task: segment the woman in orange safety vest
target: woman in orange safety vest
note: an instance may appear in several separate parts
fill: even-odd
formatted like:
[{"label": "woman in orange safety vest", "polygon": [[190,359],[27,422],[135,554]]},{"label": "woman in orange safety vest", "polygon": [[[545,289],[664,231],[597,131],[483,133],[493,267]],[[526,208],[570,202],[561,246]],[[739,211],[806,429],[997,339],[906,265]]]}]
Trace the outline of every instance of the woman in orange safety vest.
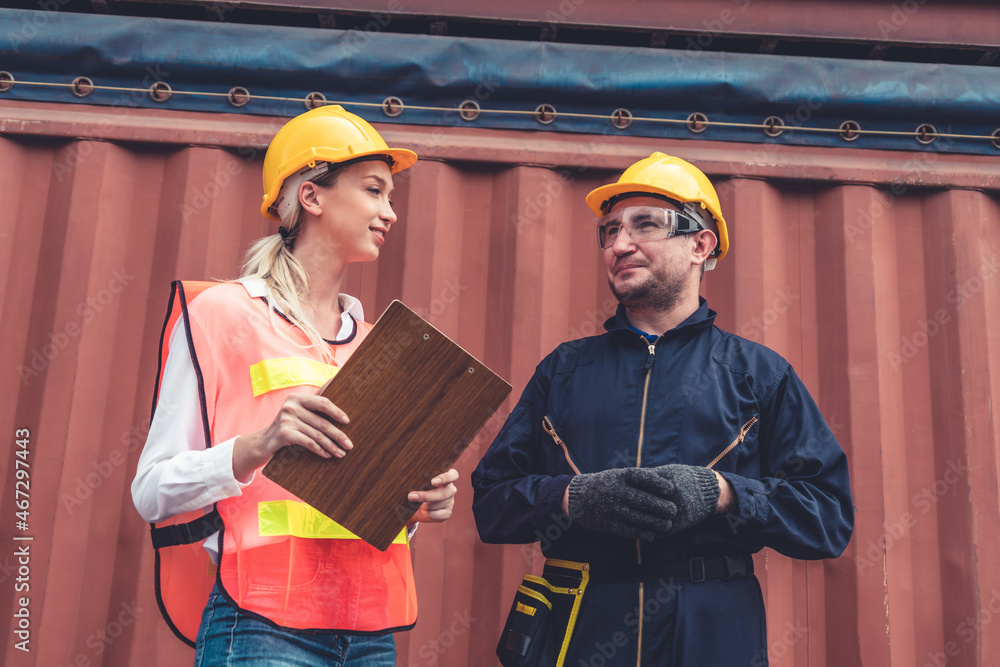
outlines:
[{"label": "woman in orange safety vest", "polygon": [[[132,487],[136,508],[153,525],[158,603],[168,624],[181,639],[196,647],[196,665],[335,665],[396,666],[393,632],[411,628],[416,621],[416,600],[407,529],[384,551],[378,551],[259,473],[275,452],[288,445],[299,445],[324,458],[349,456],[353,443],[336,425],[348,423],[349,416],[315,391],[339,369],[369,331],[360,302],[340,292],[347,264],[375,260],[396,218],[390,201],[394,174],[416,163],[414,152],[389,147],[367,121],[336,106],[325,106],[293,118],[274,137],[265,156],[263,215],[281,224],[278,233],[259,240],[248,252],[241,278],[231,283],[175,282],[163,333],[153,419]],[[458,474],[453,468],[432,479],[433,489],[411,492],[409,501],[421,504],[413,521],[443,522],[452,514]]]}]

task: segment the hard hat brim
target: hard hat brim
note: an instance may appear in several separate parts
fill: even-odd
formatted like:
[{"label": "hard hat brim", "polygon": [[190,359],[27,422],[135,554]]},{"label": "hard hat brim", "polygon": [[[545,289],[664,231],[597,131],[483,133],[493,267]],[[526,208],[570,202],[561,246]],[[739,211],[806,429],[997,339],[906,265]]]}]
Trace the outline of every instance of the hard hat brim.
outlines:
[{"label": "hard hat brim", "polygon": [[[347,160],[339,156],[335,159],[328,159],[322,147],[318,147],[287,160],[278,173],[277,183],[282,183],[286,179],[305,165],[311,162],[320,162],[324,161],[336,164],[344,165],[364,157],[379,155],[389,156],[394,161],[389,172],[395,174],[412,166],[419,160],[416,153],[407,149],[393,148],[375,149],[352,154]],[[268,193],[263,200],[260,210],[265,218],[272,221],[280,222],[280,218],[269,210],[278,196],[280,188],[275,188],[273,192]]]}]

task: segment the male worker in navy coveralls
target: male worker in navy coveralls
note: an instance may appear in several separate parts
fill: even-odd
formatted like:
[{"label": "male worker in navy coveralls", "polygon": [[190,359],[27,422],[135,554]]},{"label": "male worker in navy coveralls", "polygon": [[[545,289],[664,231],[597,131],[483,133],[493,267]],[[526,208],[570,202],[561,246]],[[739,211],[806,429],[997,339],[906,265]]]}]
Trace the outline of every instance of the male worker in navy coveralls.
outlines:
[{"label": "male worker in navy coveralls", "polygon": [[[590,192],[586,203],[600,216],[597,234],[611,288],[620,305],[601,335],[562,344],[540,363],[509,418],[473,474],[475,516],[481,538],[487,543],[541,543],[547,559],[543,581],[527,576],[497,650],[503,663],[581,666],[756,667],[767,664],[765,610],[751,555],[766,546],[798,559],[834,558],[844,551],[854,527],[846,457],[804,385],[787,362],[774,351],[716,328],[713,312],[699,295],[700,278],[728,251],[728,234],[715,189],[701,171],[681,159],[657,153],[629,167],[618,182]],[[547,638],[521,622],[543,617],[542,604],[553,609]],[[549,644],[545,658],[536,658],[544,642]]]}]

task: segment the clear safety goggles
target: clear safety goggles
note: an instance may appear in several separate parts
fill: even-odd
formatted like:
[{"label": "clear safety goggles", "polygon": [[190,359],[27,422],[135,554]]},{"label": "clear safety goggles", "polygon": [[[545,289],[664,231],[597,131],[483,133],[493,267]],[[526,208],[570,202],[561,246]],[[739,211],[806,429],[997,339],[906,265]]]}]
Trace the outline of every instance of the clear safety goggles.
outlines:
[{"label": "clear safety goggles", "polygon": [[644,206],[632,206],[617,210],[599,219],[597,228],[599,245],[602,250],[610,248],[615,242],[623,228],[634,242],[648,241],[672,237],[679,234],[695,233],[703,229],[701,223],[693,217],[671,208]]}]

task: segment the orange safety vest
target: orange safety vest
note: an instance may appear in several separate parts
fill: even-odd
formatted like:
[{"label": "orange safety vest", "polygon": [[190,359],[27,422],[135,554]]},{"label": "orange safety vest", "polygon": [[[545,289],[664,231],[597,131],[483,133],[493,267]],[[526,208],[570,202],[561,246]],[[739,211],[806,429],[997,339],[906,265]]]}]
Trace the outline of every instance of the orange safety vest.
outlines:
[{"label": "orange safety vest", "polygon": [[[193,647],[204,609],[213,583],[234,607],[283,629],[297,631],[380,634],[413,628],[416,620],[416,593],[406,529],[385,552],[377,550],[256,471],[253,482],[242,489],[242,495],[223,500],[208,514],[201,510],[179,515],[151,526],[156,556],[155,578],[157,601],[165,620],[177,636]],[[305,334],[271,309],[263,298],[252,297],[241,283],[173,282],[171,300],[162,335],[154,412],[171,336],[178,318],[184,318],[187,342],[197,375],[207,447],[270,425],[288,393],[310,391],[332,377],[372,327],[359,321],[350,339],[334,345],[335,363],[332,367],[302,345],[309,344]],[[200,542],[221,527],[222,546],[217,569]]]}]

